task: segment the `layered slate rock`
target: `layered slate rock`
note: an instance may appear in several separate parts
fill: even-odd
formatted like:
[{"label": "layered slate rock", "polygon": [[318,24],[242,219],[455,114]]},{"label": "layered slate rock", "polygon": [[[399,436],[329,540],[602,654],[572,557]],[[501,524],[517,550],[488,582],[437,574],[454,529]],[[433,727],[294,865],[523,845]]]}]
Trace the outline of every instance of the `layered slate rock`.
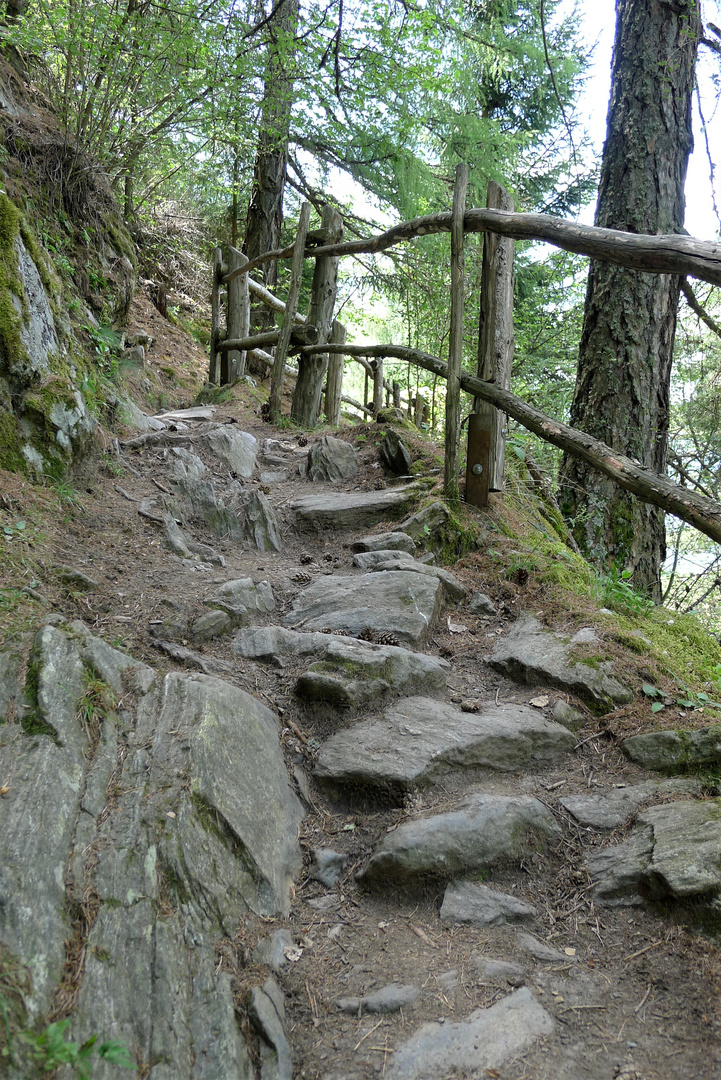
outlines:
[{"label": "layered slate rock", "polygon": [[604,793],[568,796],[560,799],[560,803],[580,824],[601,829],[611,829],[622,825],[646,801],[654,797],[669,794],[681,793],[701,795],[704,785],[697,778],[673,779],[660,782],[653,780],[621,788],[616,788]]},{"label": "layered slate rock", "polygon": [[622,703],[629,703],[634,694],[613,675],[612,661],[587,662],[574,660],[571,654],[574,645],[588,644],[598,640],[592,630],[585,629],[572,636],[556,634],[543,628],[536,618],[525,615],[516,622],[488,659],[491,666],[518,681],[533,685],[541,682],[570,691],[582,698],[594,709],[606,711]]},{"label": "layered slate rock", "polygon": [[450,883],[446,889],[440,912],[441,919],[446,922],[475,925],[481,927],[500,925],[511,922],[520,922],[532,919],[537,915],[536,908],[517,898],[475,882],[459,881]]},{"label": "layered slate rock", "polygon": [[409,651],[401,647],[378,645],[343,636],[319,633],[301,633],[277,626],[243,629],[234,639],[233,648],[239,655],[281,667],[288,661],[308,656],[318,659],[301,677],[297,685],[300,692],[314,700],[323,700],[349,705],[353,702],[366,701],[389,690],[400,693],[419,689],[428,694],[441,694],[445,691],[448,662],[433,656]]},{"label": "layered slate rock", "polygon": [[455,811],[403,823],[386,836],[358,877],[367,886],[377,886],[392,880],[410,883],[415,879],[460,877],[500,864],[517,862],[548,841],[560,835],[560,830],[549,810],[537,799],[526,796],[473,795],[462,802]]},{"label": "layered slate rock", "polygon": [[360,528],[374,522],[397,516],[419,495],[419,489],[414,484],[403,488],[350,494],[341,492],[325,495],[309,495],[296,500],[290,505],[296,516],[300,530],[321,530],[325,528],[342,529]]},{"label": "layered slate rock", "polygon": [[203,601],[207,606],[220,609],[228,614],[235,625],[242,625],[257,614],[272,612],[275,608],[275,600],[272,588],[268,581],[254,582],[252,578],[240,578],[223,583],[212,596]]},{"label": "layered slate rock", "polygon": [[432,1080],[451,1075],[481,1076],[484,1070],[494,1070],[530,1048],[537,1039],[552,1032],[555,1026],[553,1020],[529,989],[521,988],[489,1008],[476,1010],[463,1021],[455,1023],[426,1023],[408,1040],[396,1049],[386,1073],[387,1080]]},{"label": "layered slate rock", "polygon": [[375,633],[392,632],[400,640],[416,645],[423,640],[441,606],[443,587],[439,579],[400,570],[357,576],[324,576],[317,579],[296,598],[291,611],[282,621],[289,627],[310,631],[328,628],[333,631],[345,631],[355,636],[367,628]]},{"label": "layered slate rock", "polygon": [[[92,636],[82,624],[46,626],[37,637],[26,698],[15,703],[24,724],[5,725],[0,735],[3,776],[10,789],[3,802],[5,826],[0,834],[0,932],[4,943],[31,971],[34,986],[28,1001],[31,1016],[46,1013],[65,964],[69,907],[89,895],[94,903],[82,943],[85,959],[72,1035],[81,1041],[98,1032],[126,1043],[133,1058],[155,1062],[154,1074],[185,1080],[205,1075],[250,1079],[254,1071],[236,1018],[230,976],[218,972],[213,942],[235,931],[249,911],[267,916],[288,911],[291,884],[301,865],[297,834],[303,808],[288,783],[275,716],[256,699],[220,679],[176,672],[161,678],[150,668]],[[98,1062],[100,1080],[110,1080],[111,1067]],[[114,704],[138,699],[133,714]],[[94,696],[86,696],[90,678]]]},{"label": "layered slate rock", "polygon": [[634,831],[626,841],[602,851],[588,859],[587,864],[594,881],[593,895],[597,902],[609,904],[638,904],[642,897],[679,899],[702,898],[717,895],[721,889],[721,798],[712,800],[677,802],[649,808],[638,815]]},{"label": "layered slate rock", "polygon": [[213,453],[225,463],[230,471],[237,477],[247,479],[252,477],[256,467],[257,457],[259,448],[257,440],[249,433],[237,430],[228,426],[213,428],[205,437]]},{"label": "layered slate rock", "polygon": [[430,577],[434,577],[440,580],[449,599],[456,601],[462,600],[466,594],[466,589],[456,577],[445,569],[417,561],[407,552],[396,550],[376,550],[356,554],[353,558],[353,565],[376,572],[398,569],[409,570]]},{"label": "layered slate rock", "polygon": [[358,472],[357,456],[355,450],[348,442],[326,435],[311,446],[308,452],[307,465],[307,476],[312,481],[327,481],[336,483],[354,478]]},{"label": "layered slate rock", "polygon": [[442,538],[450,520],[450,512],[444,501],[437,500],[429,504],[400,523],[399,529],[412,537],[415,542],[423,545],[432,544]]},{"label": "layered slate rock", "polygon": [[436,782],[451,773],[489,768],[506,772],[553,762],[575,746],[575,738],[567,729],[544,718],[538,711],[519,705],[490,706],[486,712],[478,714],[462,712],[450,705],[421,697],[411,697],[400,701],[385,711],[382,719],[358,723],[334,735],[322,745],[314,773],[319,781],[331,784],[396,791],[403,791]]},{"label": "layered slate rock", "polygon": [[367,552],[384,550],[398,550],[412,553],[416,547],[415,542],[407,533],[399,532],[383,532],[359,538],[351,544],[351,550],[355,552]]},{"label": "layered slate rock", "polygon": [[691,765],[721,762],[721,725],[715,725],[695,730],[669,730],[645,733],[625,739],[621,745],[624,753],[635,763],[644,768],[657,770],[668,769],[679,769]]}]

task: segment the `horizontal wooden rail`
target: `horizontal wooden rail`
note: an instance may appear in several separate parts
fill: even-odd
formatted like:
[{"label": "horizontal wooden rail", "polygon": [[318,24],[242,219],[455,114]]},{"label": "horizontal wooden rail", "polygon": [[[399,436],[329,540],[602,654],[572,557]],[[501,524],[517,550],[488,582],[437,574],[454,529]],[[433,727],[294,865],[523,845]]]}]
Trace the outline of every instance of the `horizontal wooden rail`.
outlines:
[{"label": "horizontal wooden rail", "polygon": [[[721,544],[721,503],[691,491],[642,466],[590,436],[548,416],[510,392],[463,372],[461,376],[461,386],[465,391],[494,405],[544,440],[581,459],[645,502],[658,506],[690,524],[716,542]],[[321,347],[326,352],[342,352],[349,355],[388,357],[409,361],[443,378],[447,377],[447,364],[438,358],[415,349],[395,345],[360,346],[327,344]],[[310,346],[303,351],[310,353],[321,348]]]},{"label": "horizontal wooden rail", "polygon": [[[518,240],[544,241],[562,249],[643,272],[689,275],[717,285],[721,284],[721,244],[678,234],[652,236],[577,224],[550,215],[476,208],[465,211],[464,232],[493,232]],[[372,238],[307,248],[304,255],[308,258],[377,253],[415,237],[450,231],[452,212],[443,212],[402,223]],[[267,252],[223,277],[223,283],[268,261],[291,258],[291,247]]]}]

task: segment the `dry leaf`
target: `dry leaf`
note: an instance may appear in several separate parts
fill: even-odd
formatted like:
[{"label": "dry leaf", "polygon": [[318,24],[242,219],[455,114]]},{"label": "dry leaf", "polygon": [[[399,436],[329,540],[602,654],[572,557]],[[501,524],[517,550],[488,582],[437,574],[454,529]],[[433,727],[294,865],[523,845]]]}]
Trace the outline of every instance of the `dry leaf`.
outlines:
[{"label": "dry leaf", "polygon": [[452,622],[452,621],[449,615],[447,618],[447,628],[450,633],[461,633],[466,632],[467,626],[463,624]]},{"label": "dry leaf", "polygon": [[486,1075],[496,1080],[501,1077],[501,1073],[497,1069],[493,1068],[488,1068],[484,1069],[485,1076]]},{"label": "dry leaf", "polygon": [[576,954],[576,949],[571,947],[567,947],[564,949],[564,953],[568,956],[575,956]]},{"label": "dry leaf", "polygon": [[301,948],[294,946],[287,946],[283,948],[283,954],[289,962],[295,963],[301,959],[303,952]]},{"label": "dry leaf", "polygon": [[166,816],[172,819],[176,818],[176,813],[171,811],[172,812],[167,812]]},{"label": "dry leaf", "polygon": [[438,948],[437,943],[430,938],[421,928],[412,923],[409,923],[409,927],[416,936],[426,944],[433,948]]},{"label": "dry leaf", "polygon": [[530,699],[529,704],[536,707],[541,708],[546,707],[549,703],[550,699],[546,696],[538,696]]},{"label": "dry leaf", "polygon": [[3,796],[10,792],[10,787],[6,785],[3,785],[0,789],[0,796]]}]

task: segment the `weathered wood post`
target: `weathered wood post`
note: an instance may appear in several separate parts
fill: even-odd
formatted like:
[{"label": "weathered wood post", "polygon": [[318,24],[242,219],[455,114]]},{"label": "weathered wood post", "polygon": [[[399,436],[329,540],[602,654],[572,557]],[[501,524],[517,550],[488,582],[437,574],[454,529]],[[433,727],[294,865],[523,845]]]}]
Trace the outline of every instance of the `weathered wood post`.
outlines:
[{"label": "weathered wood post", "polygon": [[300,294],[305,247],[311,208],[309,203],[304,202],[301,206],[297,233],[293,252],[290,282],[286,302],[284,319],[276,349],[271,379],[270,412],[270,421],[276,424],[281,415],[284,370]]},{"label": "weathered wood post", "polygon": [[383,361],[381,357],[376,357],[373,362],[373,379],[374,383],[373,392],[373,413],[376,417],[383,407]]},{"label": "weathered wood post", "polygon": [[[325,415],[328,423],[336,427],[340,424],[342,385],[345,359],[342,353],[330,354],[329,361],[325,402]],[[330,340],[333,344],[344,345],[346,340],[346,327],[335,319],[333,325]]]},{"label": "weathered wood post", "polygon": [[220,339],[220,319],[222,264],[222,250],[217,246],[213,253],[211,275],[211,322],[210,345],[209,376],[209,382],[214,385],[218,385],[218,346]]},{"label": "weathered wood post", "polygon": [[464,220],[468,179],[468,166],[459,163],[456,167],[451,229],[451,319],[449,343],[448,375],[446,396],[444,494],[452,502],[458,502],[460,498],[458,478],[459,465],[460,417],[461,388],[460,383],[463,348],[464,266]]},{"label": "weathered wood post", "polygon": [[[299,372],[293,396],[291,414],[294,420],[303,426],[312,427],[317,423],[320,410],[323,384],[328,364],[328,354],[316,354],[309,356],[299,356]],[[338,257],[316,258],[308,318],[308,323],[315,326],[318,331],[318,344],[324,344],[329,341],[333,323],[333,313],[337,291]],[[331,205],[326,205],[322,211],[320,236],[323,243],[338,243],[342,237],[343,223],[341,215]]]},{"label": "weathered wood post", "polygon": [[399,381],[394,381],[392,384],[392,391],[393,407],[399,410],[401,409],[401,387]]},{"label": "weathered wood post", "polygon": [[[227,339],[241,339],[249,336],[250,326],[250,304],[248,274],[242,274],[231,279],[228,283]],[[245,351],[229,350],[222,354],[220,384],[233,384],[246,371],[247,355]],[[231,245],[228,257],[228,269],[229,273],[248,262],[248,258]]]},{"label": "weathered wood post", "polygon": [[[491,232],[484,234],[479,330],[478,361],[478,377],[503,389],[509,389],[514,344],[513,329],[513,276],[514,240]],[[487,499],[482,503],[475,502],[472,491],[479,486],[472,478],[472,470],[479,465],[488,472],[486,491],[502,490],[504,481],[505,445],[503,436],[504,414],[479,398],[474,398],[474,413],[478,417],[469,419],[469,449],[467,465],[467,500],[477,505],[486,505]],[[508,192],[494,181],[490,181],[487,190],[487,207],[514,212],[514,202]],[[488,462],[479,460],[478,455],[486,452],[485,446],[489,455]]]},{"label": "weathered wood post", "polygon": [[414,415],[414,422],[416,427],[420,429],[422,428],[423,420],[425,414],[426,404],[425,398],[423,394],[417,391],[416,397],[413,399]]}]

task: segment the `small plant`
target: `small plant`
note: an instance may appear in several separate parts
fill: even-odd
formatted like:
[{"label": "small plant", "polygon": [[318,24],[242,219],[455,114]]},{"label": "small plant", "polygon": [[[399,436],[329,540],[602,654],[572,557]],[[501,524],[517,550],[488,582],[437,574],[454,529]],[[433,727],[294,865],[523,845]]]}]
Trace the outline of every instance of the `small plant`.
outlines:
[{"label": "small plant", "polygon": [[15,540],[24,538],[24,532],[26,528],[26,523],[22,520],[18,520],[12,525],[5,525],[2,530],[5,537],[8,542]]},{"label": "small plant", "polygon": [[106,450],[102,455],[102,466],[107,475],[117,478],[121,478],[124,474],[124,469],[121,463]]},{"label": "small plant", "polygon": [[620,572],[614,563],[609,574],[601,578],[601,583],[603,591],[603,601],[606,606],[622,614],[629,614],[640,615],[650,610],[655,606],[653,601],[633,588],[630,583],[632,572],[626,568]]},{"label": "small plant", "polygon": [[721,708],[721,703],[712,700],[707,693],[700,691],[691,691],[681,680],[677,680],[683,692],[681,696],[670,694],[651,684],[645,682],[642,686],[642,693],[652,699],[651,708],[651,713],[659,713],[667,707],[675,705],[689,710],[706,707]]},{"label": "small plant", "polygon": [[73,1069],[79,1080],[90,1080],[92,1075],[93,1059],[95,1055],[102,1060],[120,1067],[134,1070],[138,1069],[131,1060],[127,1048],[120,1042],[115,1040],[104,1042],[96,1046],[98,1035],[93,1035],[82,1044],[65,1040],[65,1032],[70,1022],[66,1019],[50,1024],[41,1034],[35,1035],[28,1032],[20,1032],[15,1036],[29,1047],[30,1056],[41,1073],[51,1073],[61,1066],[66,1065]]}]

